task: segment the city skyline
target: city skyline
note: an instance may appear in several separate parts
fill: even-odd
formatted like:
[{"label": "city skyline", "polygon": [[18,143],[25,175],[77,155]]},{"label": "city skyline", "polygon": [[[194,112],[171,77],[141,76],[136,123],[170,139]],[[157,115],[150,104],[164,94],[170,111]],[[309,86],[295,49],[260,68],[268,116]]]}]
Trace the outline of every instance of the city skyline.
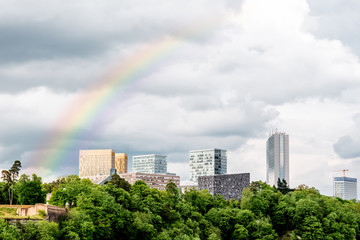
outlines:
[{"label": "city skyline", "polygon": [[270,129],[280,129],[291,135],[290,156],[290,188],[303,184],[317,188],[322,194],[333,195],[332,170],[337,169],[350,169],[351,177],[360,178],[360,51],[358,27],[360,6],[356,1],[296,0],[215,0],[210,4],[204,0],[185,3],[179,0],[159,2],[156,7],[151,2],[135,1],[127,2],[110,0],[105,2],[78,1],[72,4],[57,0],[49,2],[34,0],[25,5],[20,1],[0,1],[0,113],[0,169],[7,169],[16,158],[23,163],[22,172],[28,174],[36,173],[42,176],[44,181],[51,181],[60,176],[77,173],[79,149],[111,149],[131,153],[128,157],[150,153],[168,155],[168,172],[177,172],[182,181],[189,181],[188,153],[189,149],[204,149],[212,146],[227,150],[227,173],[251,172],[251,180],[266,180],[266,156],[265,143]]}]

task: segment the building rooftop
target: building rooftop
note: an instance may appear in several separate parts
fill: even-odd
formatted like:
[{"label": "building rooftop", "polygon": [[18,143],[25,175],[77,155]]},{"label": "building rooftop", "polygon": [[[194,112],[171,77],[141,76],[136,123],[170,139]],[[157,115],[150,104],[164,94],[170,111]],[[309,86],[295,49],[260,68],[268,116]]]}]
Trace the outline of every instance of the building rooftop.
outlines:
[{"label": "building rooftop", "polygon": [[190,150],[190,152],[204,151],[219,150],[226,151],[226,149],[215,148],[212,148],[208,149],[204,149],[194,150]]},{"label": "building rooftop", "polygon": [[342,181],[353,182],[357,182],[357,178],[345,177],[334,177],[334,181]]}]

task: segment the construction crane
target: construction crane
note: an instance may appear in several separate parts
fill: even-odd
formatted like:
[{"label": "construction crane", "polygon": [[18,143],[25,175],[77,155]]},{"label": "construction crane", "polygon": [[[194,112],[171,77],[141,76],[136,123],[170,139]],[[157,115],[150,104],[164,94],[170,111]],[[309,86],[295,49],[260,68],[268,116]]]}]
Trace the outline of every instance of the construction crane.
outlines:
[{"label": "construction crane", "polygon": [[345,172],[350,170],[346,169],[341,169],[339,170],[335,170],[332,172],[343,172],[344,178],[345,176]]}]

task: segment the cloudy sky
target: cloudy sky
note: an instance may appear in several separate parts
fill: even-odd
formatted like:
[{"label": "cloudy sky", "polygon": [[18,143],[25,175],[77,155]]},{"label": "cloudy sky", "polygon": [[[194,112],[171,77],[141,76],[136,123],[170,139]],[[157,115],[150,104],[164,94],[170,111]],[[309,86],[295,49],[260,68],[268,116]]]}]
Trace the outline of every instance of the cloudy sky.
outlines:
[{"label": "cloudy sky", "polygon": [[[358,30],[360,23],[360,2],[356,0],[248,0],[148,1],[89,1],[31,0],[26,2],[17,0],[11,1],[0,0],[0,168],[9,169],[15,159],[21,159],[24,173],[36,173],[49,181],[59,176],[78,173],[78,149],[109,148],[132,155],[151,153],[166,154],[168,158],[168,171],[178,173],[184,183],[189,179],[188,150],[205,148],[222,148],[228,150],[228,173],[251,172],[251,180],[266,180],[265,144],[270,131],[276,130],[288,133],[290,137],[290,186],[295,187],[301,184],[317,187],[323,194],[331,195],[333,170],[348,169],[347,175],[360,178],[360,34]],[[200,25],[194,34],[182,38],[177,46],[167,53],[147,71],[119,89],[115,97],[104,105],[77,134],[70,136],[61,162],[38,165],[41,160],[34,158],[38,152],[57,151],[44,143],[49,137],[68,130],[55,127],[69,115],[69,110],[95,84],[118,65],[159,41],[176,40],[180,31]]]}]

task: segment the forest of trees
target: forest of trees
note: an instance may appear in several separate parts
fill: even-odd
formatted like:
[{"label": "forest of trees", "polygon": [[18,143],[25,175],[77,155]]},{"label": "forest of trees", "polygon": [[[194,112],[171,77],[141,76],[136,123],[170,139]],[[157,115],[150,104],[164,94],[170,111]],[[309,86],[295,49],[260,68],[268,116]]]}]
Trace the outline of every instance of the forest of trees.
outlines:
[{"label": "forest of trees", "polygon": [[[67,202],[71,207],[67,217],[57,223],[42,221],[15,227],[7,224],[4,220],[0,218],[0,239],[146,239],[155,239],[159,240],[174,239],[182,240],[191,239],[324,239],[360,239],[360,204],[355,201],[348,201],[322,195],[315,189],[302,185],[292,191],[283,186],[279,189],[272,187],[260,181],[252,182],[249,188],[244,191],[241,200],[225,200],[221,195],[213,196],[205,190],[200,191],[193,189],[182,195],[174,183],[169,183],[165,191],[161,191],[151,188],[142,181],[138,181],[132,186],[115,174],[112,180],[103,186],[94,185],[89,179],[81,179],[77,176],[70,176],[59,179],[49,184],[41,184],[40,177],[22,175],[14,186],[14,202],[29,201],[40,196],[34,192],[19,194],[27,189],[26,184],[33,189],[37,189],[40,183],[42,193],[52,192],[51,204],[64,207]],[[2,182],[2,202],[8,194],[6,190],[6,183]]]}]

